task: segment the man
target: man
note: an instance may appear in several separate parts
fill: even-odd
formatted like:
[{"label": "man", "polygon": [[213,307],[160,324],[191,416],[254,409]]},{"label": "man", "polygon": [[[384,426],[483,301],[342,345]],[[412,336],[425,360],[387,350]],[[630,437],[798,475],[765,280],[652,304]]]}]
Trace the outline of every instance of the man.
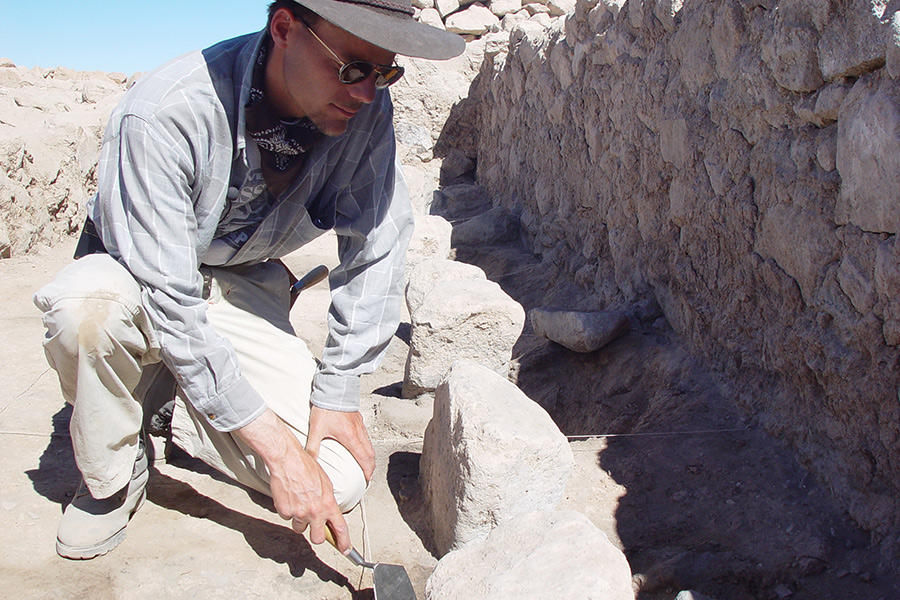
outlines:
[{"label": "man", "polygon": [[[179,389],[171,433],[177,445],[241,482],[272,496],[277,512],[301,533],[309,526],[311,542],[322,543],[329,527],[341,552],[352,545],[342,513],[358,503],[374,470],[374,452],[359,411],[359,375],[375,368],[399,321],[402,264],[413,221],[404,184],[395,168],[391,101],[386,88],[404,73],[394,62],[395,53],[434,59],[451,58],[464,50],[462,38],[416,22],[408,0],[280,0],[270,5],[267,29],[178,58],[143,78],[128,92],[109,120],[98,167],[98,193],[88,205],[89,218],[76,260],[34,295],[47,329],[45,352],[73,409],[70,427],[75,457],[84,481],[60,521],[56,551],[65,558],[85,559],[107,553],[124,539],[126,525],[145,497],[148,464],[141,431],[146,411]],[[319,364],[294,334],[288,319],[291,277],[277,260],[331,228],[337,232],[339,264],[330,274],[329,336]]]}]

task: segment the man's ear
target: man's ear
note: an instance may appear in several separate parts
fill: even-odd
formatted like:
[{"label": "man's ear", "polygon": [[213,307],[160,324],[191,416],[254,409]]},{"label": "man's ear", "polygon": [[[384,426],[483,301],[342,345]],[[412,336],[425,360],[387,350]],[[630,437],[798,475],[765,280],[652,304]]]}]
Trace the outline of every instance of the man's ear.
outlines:
[{"label": "man's ear", "polygon": [[287,41],[289,33],[295,21],[292,12],[287,8],[279,8],[273,15],[270,23],[269,32],[275,46],[283,48],[287,45]]}]

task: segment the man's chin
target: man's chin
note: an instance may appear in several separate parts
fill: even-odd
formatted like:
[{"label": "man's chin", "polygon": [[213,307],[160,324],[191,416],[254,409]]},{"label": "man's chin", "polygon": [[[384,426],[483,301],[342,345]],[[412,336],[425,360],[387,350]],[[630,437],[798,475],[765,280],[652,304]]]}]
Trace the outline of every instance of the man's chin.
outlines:
[{"label": "man's chin", "polygon": [[333,137],[341,135],[346,132],[350,120],[340,119],[311,119],[321,133],[327,136]]}]

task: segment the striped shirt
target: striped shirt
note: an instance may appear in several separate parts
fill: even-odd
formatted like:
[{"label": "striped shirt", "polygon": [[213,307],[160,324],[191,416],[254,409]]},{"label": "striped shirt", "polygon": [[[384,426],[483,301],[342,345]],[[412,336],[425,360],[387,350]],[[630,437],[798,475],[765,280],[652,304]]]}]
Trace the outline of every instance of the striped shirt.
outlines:
[{"label": "striped shirt", "polygon": [[356,113],[343,135],[323,138],[310,149],[297,179],[272,201],[272,208],[239,248],[224,252],[217,241],[238,228],[248,206],[267,193],[257,146],[246,138],[245,117],[254,60],[263,37],[260,33],[236,38],[175,59],[139,80],[109,117],[98,168],[98,192],[87,209],[109,253],[126,266],[142,287],[144,305],[160,338],[162,358],[193,406],[219,430],[229,431],[249,423],[266,409],[263,400],[242,375],[232,346],[207,321],[200,265],[227,266],[250,264],[284,256],[332,228],[337,233],[339,265],[330,274],[332,300],[328,317],[329,334],[313,384],[311,403],[330,410],[351,411],[359,409],[359,375],[376,369],[401,316],[403,262],[412,227],[412,213],[405,185],[396,167],[392,104],[387,90],[379,90],[373,102]]}]

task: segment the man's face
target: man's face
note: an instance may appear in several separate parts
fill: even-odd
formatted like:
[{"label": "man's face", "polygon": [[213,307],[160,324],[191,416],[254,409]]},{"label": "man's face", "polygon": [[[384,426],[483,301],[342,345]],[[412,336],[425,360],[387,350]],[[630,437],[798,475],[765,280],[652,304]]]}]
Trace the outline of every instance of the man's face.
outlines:
[{"label": "man's face", "polygon": [[[358,83],[349,85],[341,83],[338,78],[340,64],[313,36],[302,21],[295,19],[288,10],[282,9],[273,18],[271,30],[275,46],[266,73],[267,96],[283,118],[308,117],[324,134],[334,136],[344,133],[350,120],[363,105],[373,101],[375,94],[375,76],[370,76]],[[311,26],[320,39],[344,61],[361,60],[383,65],[393,64],[394,54],[362,40],[324,20],[320,20]]]}]

